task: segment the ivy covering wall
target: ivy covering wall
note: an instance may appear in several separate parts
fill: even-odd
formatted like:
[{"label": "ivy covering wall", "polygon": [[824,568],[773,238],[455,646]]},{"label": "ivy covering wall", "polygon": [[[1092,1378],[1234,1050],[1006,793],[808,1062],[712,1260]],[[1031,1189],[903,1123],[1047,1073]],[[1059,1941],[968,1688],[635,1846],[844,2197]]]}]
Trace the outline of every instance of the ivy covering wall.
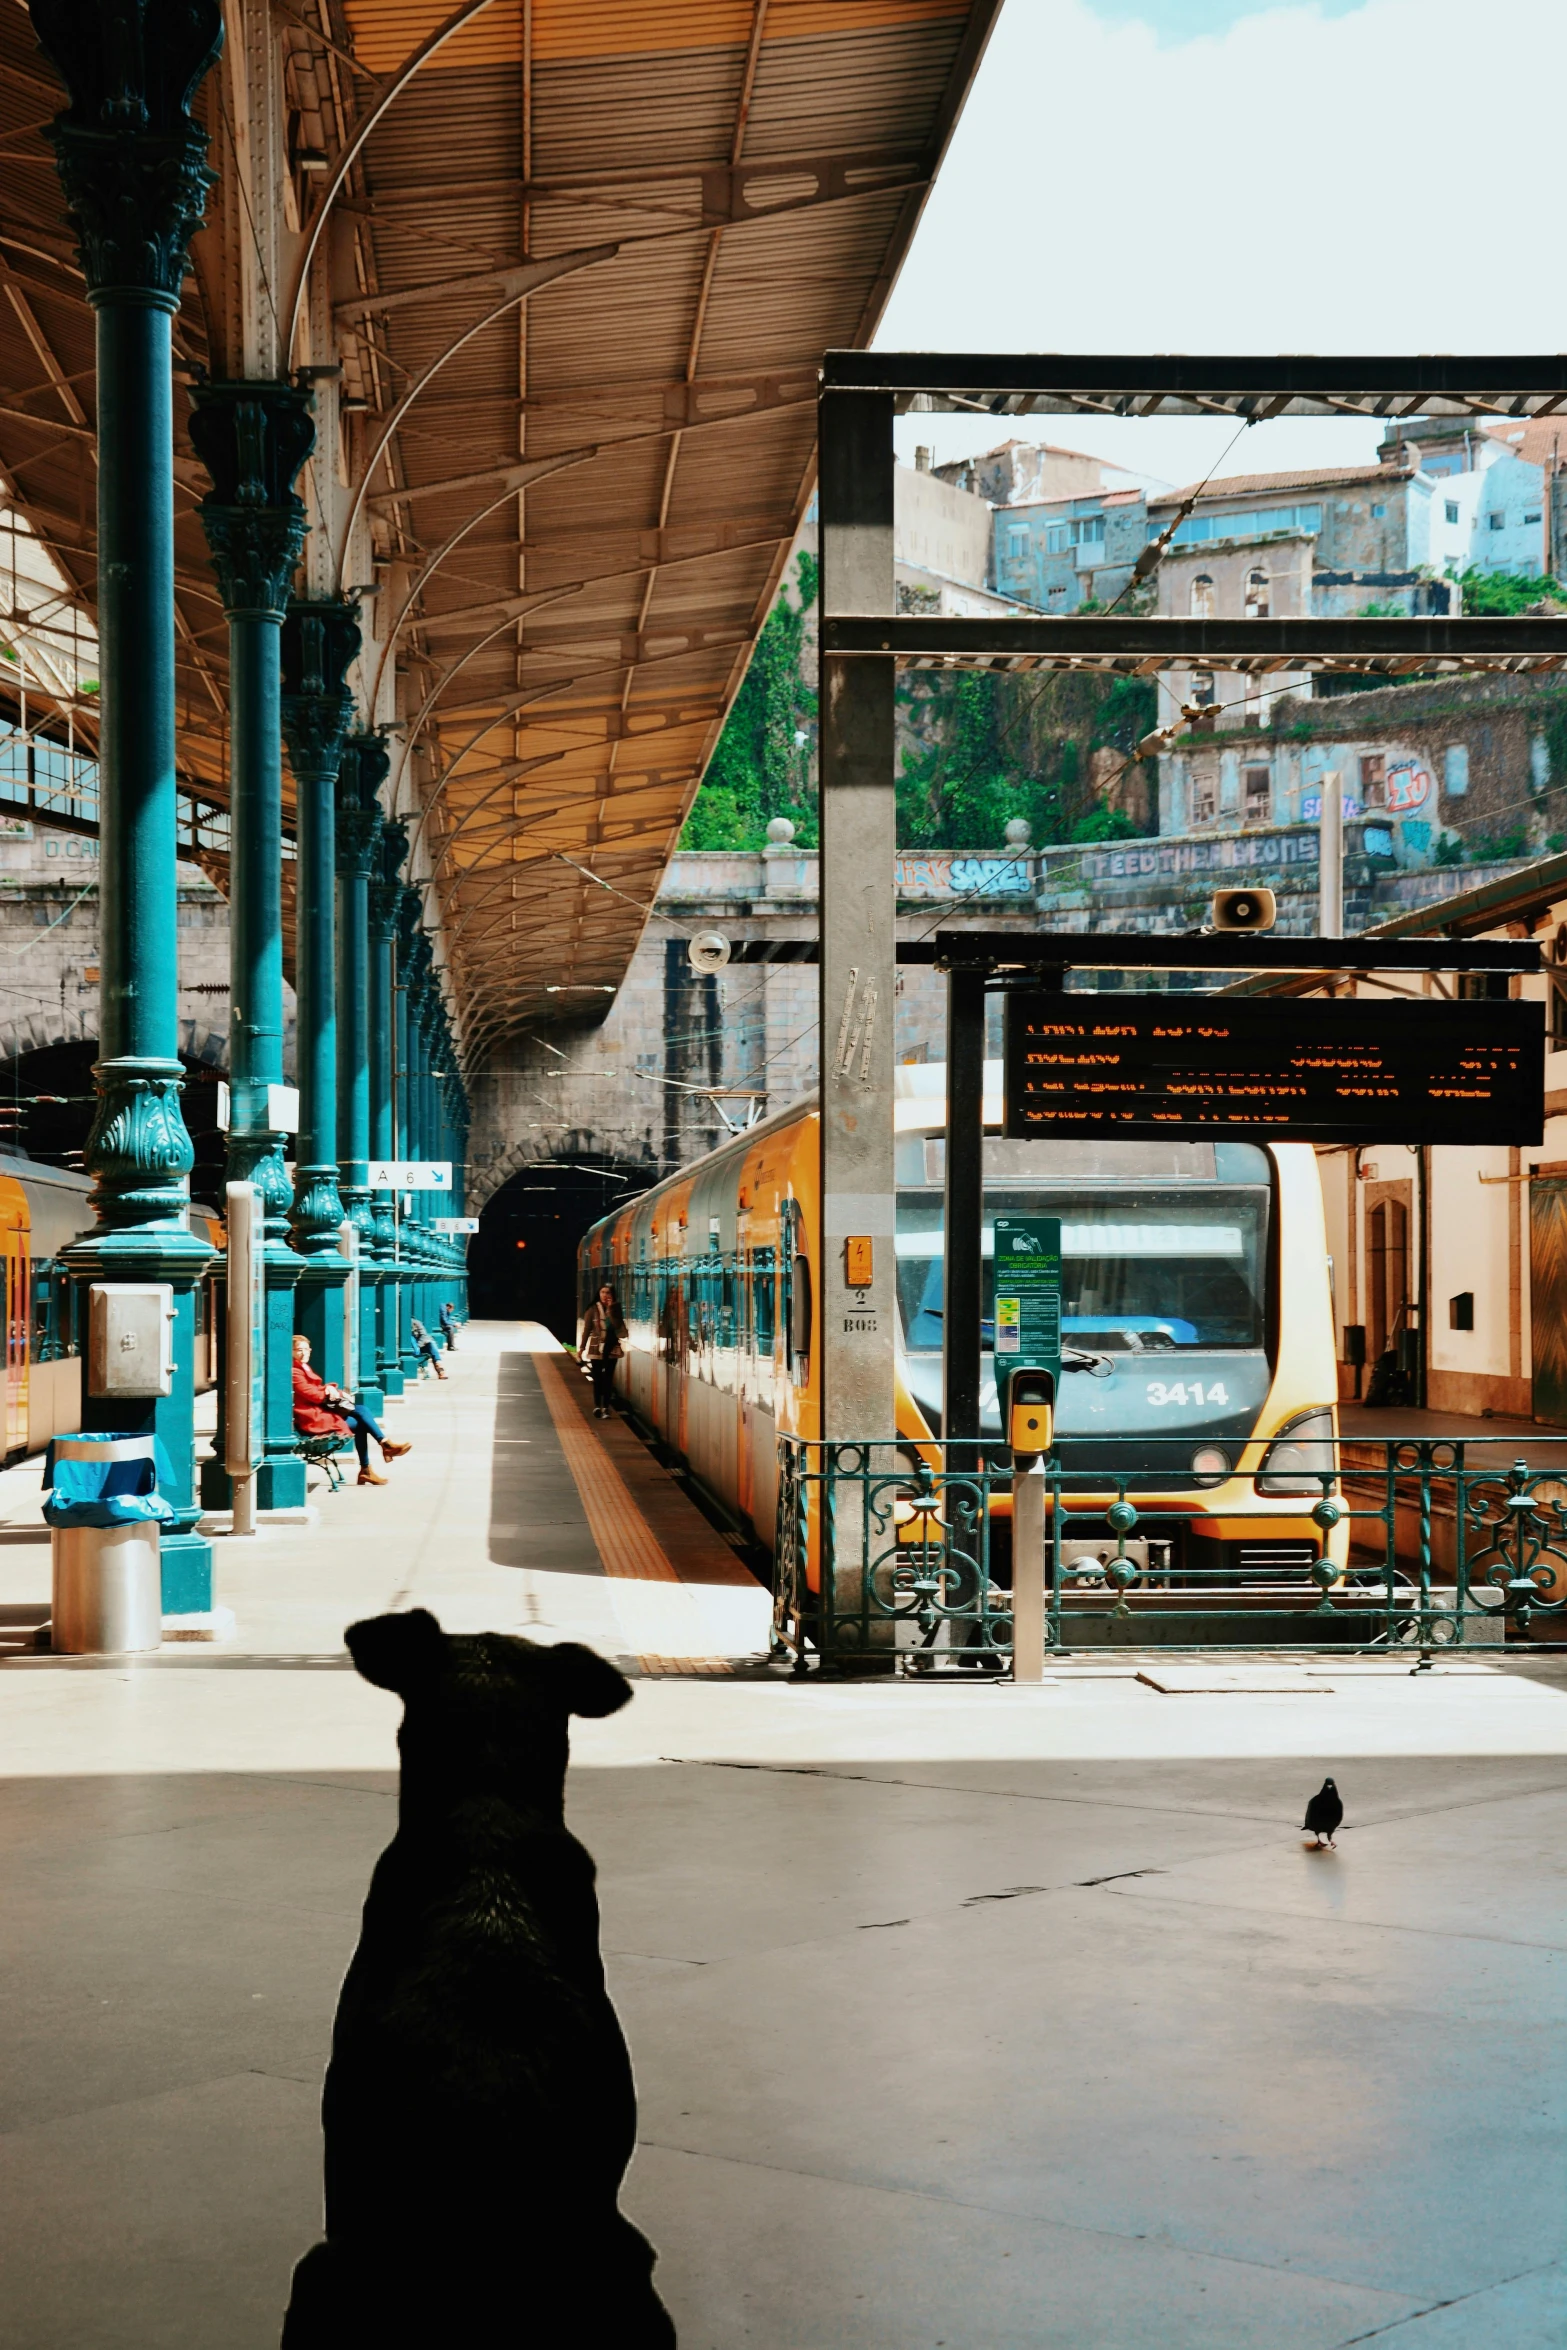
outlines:
[{"label": "ivy covering wall", "polygon": [[803,551],[760,633],[747,673],[712,757],[682,835],[682,847],[697,850],[759,850],[765,845],[767,823],[776,816],[789,817],[801,845],[815,846],[818,840],[816,764],[818,697],[815,682],[814,630],[809,622],[817,597],[819,566],[815,555]]},{"label": "ivy covering wall", "polygon": [[[1038,675],[912,671],[901,674],[897,691],[899,845],[918,849],[1000,850],[1010,818],[1027,818],[1035,844],[1128,837],[1154,829],[1153,775],[1130,756],[1156,722],[1153,681],[1050,673]],[[803,552],[764,626],[681,838],[685,849],[760,851],[771,819],[787,816],[802,847],[818,845],[818,703],[814,612],[819,577],[816,557]]]}]

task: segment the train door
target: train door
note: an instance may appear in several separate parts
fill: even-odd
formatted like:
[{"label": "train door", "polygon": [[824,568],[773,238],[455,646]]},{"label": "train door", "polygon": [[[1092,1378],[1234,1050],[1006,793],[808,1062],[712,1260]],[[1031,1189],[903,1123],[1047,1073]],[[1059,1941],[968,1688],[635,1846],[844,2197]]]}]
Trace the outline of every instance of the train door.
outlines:
[{"label": "train door", "polygon": [[5,1231],[6,1341],[5,1392],[5,1448],[8,1455],[25,1451],[28,1441],[28,1395],[31,1317],[31,1268],[28,1232],[14,1228]]},{"label": "train door", "polygon": [[657,1428],[662,1440],[672,1448],[679,1449],[681,1421],[681,1393],[684,1383],[686,1342],[685,1315],[681,1259],[670,1256],[657,1262],[655,1273],[659,1299],[658,1318]]}]

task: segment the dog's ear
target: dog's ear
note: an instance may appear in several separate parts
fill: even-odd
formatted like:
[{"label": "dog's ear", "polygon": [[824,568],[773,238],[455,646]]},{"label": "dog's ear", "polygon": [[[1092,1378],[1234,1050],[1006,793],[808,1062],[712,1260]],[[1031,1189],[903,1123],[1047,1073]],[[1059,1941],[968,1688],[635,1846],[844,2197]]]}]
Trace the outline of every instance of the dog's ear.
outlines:
[{"label": "dog's ear", "polygon": [[435,1617],[422,1607],[408,1611],[386,1614],[354,1624],[345,1633],[346,1644],[358,1672],[371,1683],[406,1697],[418,1686],[432,1679],[443,1661],[447,1638]]},{"label": "dog's ear", "polygon": [[566,1712],[591,1717],[604,1717],[619,1711],[633,1695],[630,1683],[619,1671],[591,1649],[572,1641],[553,1645],[548,1650],[557,1692]]}]

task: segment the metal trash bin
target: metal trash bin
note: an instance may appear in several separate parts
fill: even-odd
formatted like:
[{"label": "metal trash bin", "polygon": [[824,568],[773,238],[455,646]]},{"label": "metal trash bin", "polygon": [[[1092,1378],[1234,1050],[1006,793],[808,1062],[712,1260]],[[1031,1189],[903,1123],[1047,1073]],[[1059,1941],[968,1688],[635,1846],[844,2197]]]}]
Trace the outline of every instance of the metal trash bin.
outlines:
[{"label": "metal trash bin", "polygon": [[158,1492],[159,1450],[154,1434],[117,1435],[86,1432],[56,1438],[49,1448],[44,1475],[50,1490],[43,1512],[51,1530],[52,1568],[51,1646],[56,1654],[137,1653],[159,1649],[162,1635],[160,1534],[162,1522],[174,1514]]}]

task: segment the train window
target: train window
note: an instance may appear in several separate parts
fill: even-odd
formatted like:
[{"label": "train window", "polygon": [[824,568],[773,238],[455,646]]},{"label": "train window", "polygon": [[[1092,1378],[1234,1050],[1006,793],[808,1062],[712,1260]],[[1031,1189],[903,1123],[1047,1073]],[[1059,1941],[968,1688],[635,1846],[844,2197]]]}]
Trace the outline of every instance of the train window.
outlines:
[{"label": "train window", "polygon": [[796,1385],[805,1385],[809,1379],[809,1361],[812,1337],[812,1298],[809,1260],[796,1254],[790,1265],[789,1340],[791,1359],[791,1375]]},{"label": "train window", "polygon": [[775,1323],[774,1258],[771,1247],[751,1252],[751,1309],[756,1353],[765,1358],[771,1358],[774,1344]]}]

